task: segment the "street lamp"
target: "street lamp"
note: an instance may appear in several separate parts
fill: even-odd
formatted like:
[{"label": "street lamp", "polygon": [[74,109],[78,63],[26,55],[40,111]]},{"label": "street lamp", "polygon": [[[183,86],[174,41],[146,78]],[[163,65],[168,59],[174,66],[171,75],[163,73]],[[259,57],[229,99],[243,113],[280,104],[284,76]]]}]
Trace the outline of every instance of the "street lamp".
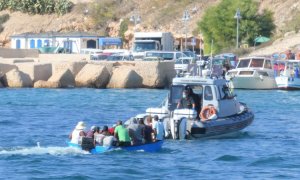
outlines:
[{"label": "street lamp", "polygon": [[237,21],[237,29],[236,44],[236,48],[239,48],[239,21],[241,18],[240,10],[238,8],[234,17]]},{"label": "street lamp", "polygon": [[187,10],[185,10],[183,15],[182,20],[183,20],[185,24],[184,23],[185,27],[185,51],[187,48],[187,22],[190,18],[190,16]]},{"label": "street lamp", "polygon": [[140,23],[141,22],[141,18],[139,14],[135,13],[135,14],[131,16],[129,20],[134,23],[134,33],[136,30],[136,25]]}]

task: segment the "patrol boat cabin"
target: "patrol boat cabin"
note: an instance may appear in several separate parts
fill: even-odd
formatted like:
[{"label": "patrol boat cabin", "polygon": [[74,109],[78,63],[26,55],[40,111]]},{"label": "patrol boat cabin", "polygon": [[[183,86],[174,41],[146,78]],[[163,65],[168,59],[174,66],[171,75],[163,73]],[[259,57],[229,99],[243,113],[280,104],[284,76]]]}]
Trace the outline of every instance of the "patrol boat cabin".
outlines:
[{"label": "patrol boat cabin", "polygon": [[[228,85],[225,79],[208,78],[196,76],[190,77],[182,77],[174,78],[167,98],[163,102],[160,107],[147,109],[145,114],[138,115],[139,117],[144,116],[142,117],[158,115],[160,120],[163,122],[165,130],[165,136],[174,139],[189,139],[206,137],[226,134],[238,131],[250,125],[254,118],[254,115],[250,109],[243,103],[237,101],[236,97],[228,87]],[[182,98],[183,91],[188,88],[192,90],[190,96],[194,98],[195,108],[191,109],[187,108],[177,108],[178,103]]]}]

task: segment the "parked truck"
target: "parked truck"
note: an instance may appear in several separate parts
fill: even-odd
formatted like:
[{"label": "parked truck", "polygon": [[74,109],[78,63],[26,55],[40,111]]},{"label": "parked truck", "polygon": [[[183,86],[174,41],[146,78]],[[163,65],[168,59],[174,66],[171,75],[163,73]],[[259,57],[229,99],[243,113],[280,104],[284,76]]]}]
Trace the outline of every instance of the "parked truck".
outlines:
[{"label": "parked truck", "polygon": [[174,39],[172,33],[168,32],[138,32],[134,33],[134,40],[132,49],[132,53],[135,59],[142,59],[145,51],[152,51],[156,50],[167,51],[172,51],[174,48]]}]

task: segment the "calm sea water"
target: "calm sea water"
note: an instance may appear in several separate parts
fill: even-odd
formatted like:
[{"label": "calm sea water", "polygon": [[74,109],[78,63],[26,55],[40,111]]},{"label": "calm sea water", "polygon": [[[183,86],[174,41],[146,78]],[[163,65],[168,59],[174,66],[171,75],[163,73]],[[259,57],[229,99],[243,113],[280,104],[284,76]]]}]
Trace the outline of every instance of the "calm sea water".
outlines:
[{"label": "calm sea water", "polygon": [[[167,94],[168,90],[157,90],[137,89],[131,90],[91,89],[0,89],[0,179],[140,179],[180,179],[184,178],[197,179],[300,179],[300,91],[235,91],[239,100],[246,103],[255,113],[255,119],[252,125],[240,132],[228,137],[201,140],[179,141],[167,140],[162,150],[156,153],[134,152],[117,151],[98,155],[92,155],[81,151],[77,151],[66,147],[67,136],[79,120],[84,120],[89,127],[94,124],[102,126],[114,124],[118,119],[125,120],[134,115],[145,111],[147,107],[158,106]],[[41,147],[36,147],[39,141]]]}]

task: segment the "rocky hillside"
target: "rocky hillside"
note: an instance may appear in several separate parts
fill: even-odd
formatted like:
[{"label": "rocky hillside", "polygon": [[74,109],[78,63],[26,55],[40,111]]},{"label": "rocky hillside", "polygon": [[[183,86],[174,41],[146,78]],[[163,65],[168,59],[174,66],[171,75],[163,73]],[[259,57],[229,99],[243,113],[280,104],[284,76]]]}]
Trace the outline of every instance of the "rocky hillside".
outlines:
[{"label": "rocky hillside", "polygon": [[[86,31],[100,33],[103,35],[107,34],[111,36],[118,36],[120,22],[126,18],[128,18],[135,13],[137,13],[142,17],[142,22],[136,26],[138,31],[170,31],[176,36],[182,36],[184,33],[184,25],[181,19],[185,9],[190,12],[191,18],[188,24],[188,35],[196,34],[197,21],[199,21],[207,8],[214,5],[221,0],[200,0],[194,1],[182,0],[178,1],[162,0],[120,0],[120,7],[128,8],[128,11],[119,14],[119,18],[107,21],[106,25],[97,28],[91,17],[90,11],[92,0],[72,0],[75,5],[71,12],[63,16],[53,15],[30,15],[17,12],[1,11],[0,15],[9,14],[10,17],[8,21],[3,24],[4,29],[2,33],[0,33],[0,44],[6,47],[10,47],[9,40],[9,35],[27,32],[39,32],[54,31],[59,32],[79,30],[80,31]],[[280,37],[288,31],[286,27],[288,22],[291,21],[300,9],[300,1],[290,0],[257,0],[260,4],[260,10],[267,8],[268,9],[274,12],[274,17],[277,28],[276,33],[276,37]],[[130,39],[133,31],[134,25],[130,23],[128,32],[126,33]],[[296,46],[294,44],[290,46]],[[119,13],[118,11],[114,13]]]}]

